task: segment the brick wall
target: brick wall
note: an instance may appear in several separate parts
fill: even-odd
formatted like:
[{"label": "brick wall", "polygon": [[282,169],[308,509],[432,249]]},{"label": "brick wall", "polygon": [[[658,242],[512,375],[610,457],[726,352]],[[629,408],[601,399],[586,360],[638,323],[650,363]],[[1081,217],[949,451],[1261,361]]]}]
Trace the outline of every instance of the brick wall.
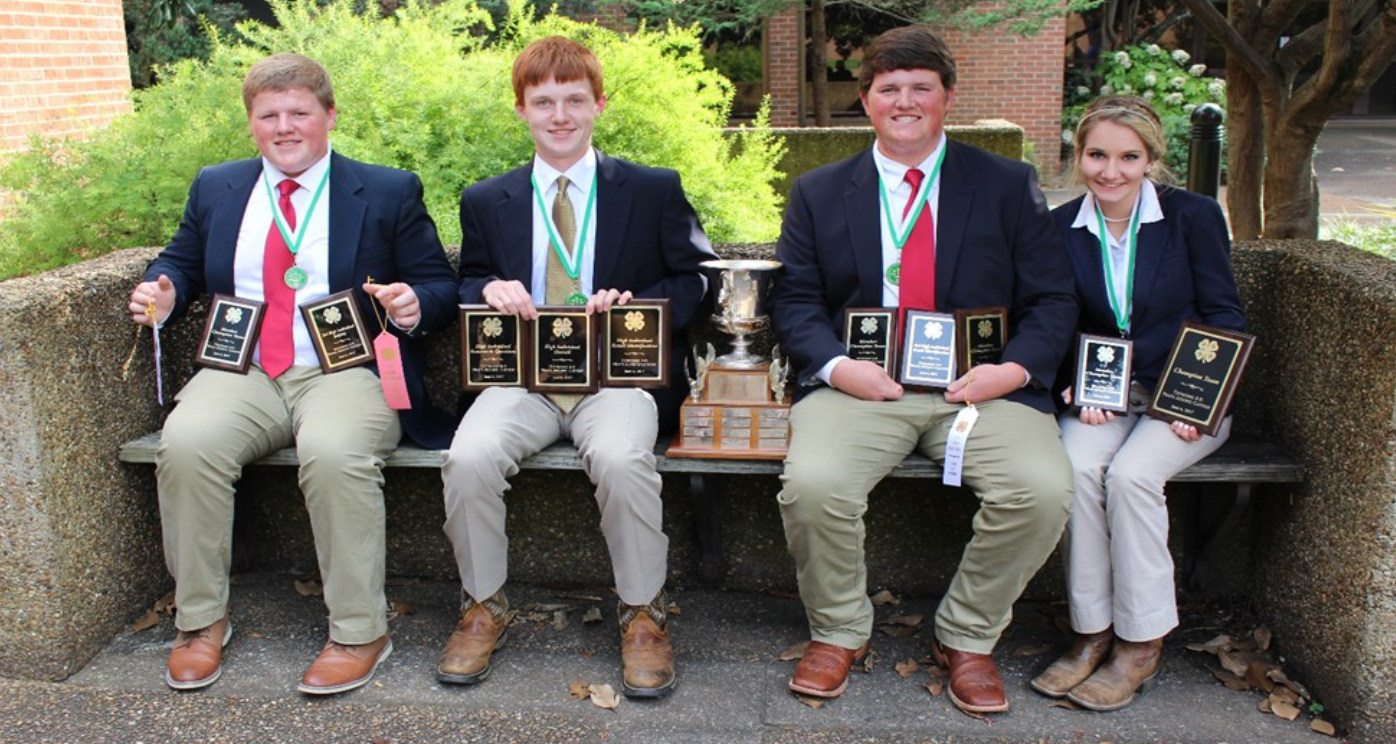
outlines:
[{"label": "brick wall", "polygon": [[[1064,64],[1065,13],[1045,24],[1039,34],[1024,39],[992,30],[975,34],[962,31],[946,31],[943,36],[956,58],[959,77],[955,100],[947,124],[968,125],[982,119],[1005,119],[1023,127],[1045,175],[1054,175],[1059,167],[1061,98]],[[769,19],[762,38],[766,57],[767,87],[772,97],[772,124],[776,126],[802,126],[799,90],[800,60],[804,34],[801,11],[789,11]]]},{"label": "brick wall", "polygon": [[121,0],[0,0],[0,155],[25,148],[29,134],[73,136],[109,121],[115,115],[131,110],[127,92],[131,89]]}]

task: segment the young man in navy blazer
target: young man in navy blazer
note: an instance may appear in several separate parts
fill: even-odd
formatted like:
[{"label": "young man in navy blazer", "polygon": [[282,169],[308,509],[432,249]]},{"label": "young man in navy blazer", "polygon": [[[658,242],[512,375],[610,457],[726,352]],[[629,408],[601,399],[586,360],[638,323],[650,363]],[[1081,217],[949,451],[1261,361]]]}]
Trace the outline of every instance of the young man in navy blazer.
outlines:
[{"label": "young man in navy blazer", "polygon": [[459,684],[479,683],[491,672],[491,654],[504,642],[510,615],[503,589],[507,576],[506,491],[520,461],[564,437],[574,441],[595,491],[619,597],[624,692],[631,697],[667,696],[676,681],[664,590],[668,541],[662,530],[661,484],[653,453],[658,430],[672,426],[687,388],[681,369],[684,329],[698,316],[707,285],[699,264],[715,257],[674,171],[645,167],[604,155],[592,148],[592,127],[606,105],[600,63],[587,47],[566,38],[550,37],[534,42],[515,59],[512,78],[518,115],[526,122],[536,148],[532,163],[467,188],[461,198],[462,249],[459,276],[459,299],[534,320],[539,305],[584,304],[588,313],[603,313],[637,298],[668,298],[673,332],[672,388],[651,393],[635,388],[608,388],[584,397],[531,393],[521,388],[490,388],[478,396],[459,427],[444,466],[446,524],[462,578],[461,618],[440,657],[438,680]]},{"label": "young man in navy blazer", "polygon": [[[934,653],[950,668],[952,701],[976,714],[1007,710],[1008,703],[990,653],[1010,619],[1011,605],[1059,541],[1071,499],[1071,469],[1060,443],[1048,389],[1071,338],[1077,316],[1071,270],[1030,167],[945,138],[942,124],[954,99],[955,63],[944,43],[926,28],[906,27],[886,32],[871,45],[859,69],[862,99],[878,137],[873,149],[799,177],[789,197],[776,257],[785,265],[776,274],[771,313],[778,340],[798,374],[789,451],[779,501],[813,640],[788,686],[800,694],[834,698],[846,688],[850,664],[867,651],[873,620],[863,554],[863,516],[869,491],[912,450],[945,461],[953,427],[963,443],[963,480],[981,500],[971,541],[936,615]],[[848,307],[883,306],[950,312],[960,308],[1006,307],[1010,336],[1000,362],[964,372],[943,392],[908,392],[877,363],[850,359],[837,330]]]},{"label": "young man in navy blazer", "polygon": [[[422,445],[440,447],[448,440],[451,420],[426,400],[415,338],[450,323],[456,312],[451,269],[422,199],[422,185],[414,174],[360,163],[330,151],[329,135],[337,116],[329,75],[318,62],[297,54],[276,54],[255,64],[244,79],[243,96],[252,135],[262,157],[204,168],[194,181],[179,228],[130,296],[130,313],[137,324],[162,324],[183,314],[198,295],[215,292],[268,303],[248,373],[202,368],[177,395],[157,452],[157,477],[167,565],[175,578],[178,634],[168,661],[166,684],[180,690],[206,687],[223,673],[223,649],[233,632],[227,608],[234,488],[243,466],[288,445],[295,444],[329,612],[329,641],[302,678],[299,689],[306,694],[331,694],[363,686],[390,652],[384,590],[385,537],[381,464],[405,432]],[[390,321],[383,330],[399,339],[410,410],[392,411],[374,365],[324,373],[298,306],[349,289],[372,336],[381,313]]]}]

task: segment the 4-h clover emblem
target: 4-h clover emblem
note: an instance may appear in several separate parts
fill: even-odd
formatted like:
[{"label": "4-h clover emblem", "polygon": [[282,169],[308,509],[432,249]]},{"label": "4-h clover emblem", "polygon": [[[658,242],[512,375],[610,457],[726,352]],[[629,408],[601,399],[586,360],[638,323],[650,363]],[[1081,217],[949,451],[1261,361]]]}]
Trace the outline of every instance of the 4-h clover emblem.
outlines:
[{"label": "4-h clover emblem", "polygon": [[234,307],[230,307],[225,310],[224,317],[225,322],[231,324],[237,324],[241,322],[243,317],[243,310],[240,308]]},{"label": "4-h clover emblem", "polygon": [[645,327],[645,320],[642,311],[631,311],[626,313],[624,320],[624,325],[625,329],[634,332],[641,330]]},{"label": "4-h clover emblem", "polygon": [[339,324],[344,317],[338,308],[333,306],[324,311],[322,317],[328,324]]},{"label": "4-h clover emblem", "polygon": [[977,332],[980,337],[985,338],[991,337],[993,333],[993,323],[988,320],[981,320],[977,326]]},{"label": "4-h clover emblem", "polygon": [[927,324],[924,329],[924,333],[925,337],[935,340],[940,338],[944,334],[943,324],[939,322],[933,322]]},{"label": "4-h clover emblem", "polygon": [[1096,355],[1097,359],[1100,363],[1107,364],[1111,363],[1115,360],[1116,354],[1114,347],[1102,346],[1097,349]]},{"label": "4-h clover emblem", "polygon": [[1210,339],[1203,339],[1198,345],[1195,356],[1198,361],[1205,363],[1209,363],[1215,360],[1220,346],[1216,340]]},{"label": "4-h clover emblem", "polygon": [[500,336],[503,332],[503,323],[501,318],[494,317],[484,319],[482,323],[482,330],[485,336],[493,338]]},{"label": "4-h clover emblem", "polygon": [[559,318],[554,320],[552,327],[553,335],[558,338],[566,338],[571,336],[573,331],[573,324],[571,318]]},{"label": "4-h clover emblem", "polygon": [[876,318],[866,317],[862,319],[860,326],[860,331],[864,334],[872,334],[878,330],[878,322]]}]

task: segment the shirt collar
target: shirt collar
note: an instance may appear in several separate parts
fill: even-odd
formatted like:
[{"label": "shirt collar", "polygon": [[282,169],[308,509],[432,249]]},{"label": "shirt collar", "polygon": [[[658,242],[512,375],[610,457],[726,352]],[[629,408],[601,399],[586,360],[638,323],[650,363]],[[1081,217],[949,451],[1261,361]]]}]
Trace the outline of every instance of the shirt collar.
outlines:
[{"label": "shirt collar", "polygon": [[[327,151],[324,156],[299,175],[292,179],[302,188],[314,192],[329,167],[330,158],[333,152],[332,146],[327,146]],[[262,157],[263,168],[269,183],[274,188],[288,177],[266,158]]]},{"label": "shirt collar", "polygon": [[[1161,221],[1164,217],[1154,184],[1150,179],[1144,179],[1134,208],[1141,209],[1139,223],[1143,224]],[[1076,218],[1071,227],[1076,228],[1084,227],[1099,239],[1099,221],[1096,217],[1096,204],[1094,196],[1088,189],[1078,211]]]},{"label": "shirt collar", "polygon": [[563,175],[584,194],[589,193],[592,181],[595,177],[597,166],[597,156],[594,148],[588,148],[583,157],[564,172],[560,172],[535,154],[533,166],[534,177],[540,189],[546,194],[552,189],[558,177]]},{"label": "shirt collar", "polygon": [[929,177],[935,163],[947,141],[946,135],[942,132],[936,147],[924,160],[914,166],[909,166],[895,161],[881,153],[876,142],[872,148],[872,154],[880,175],[885,184],[890,184],[889,190],[900,187],[904,182],[907,171],[914,167],[919,169]]}]

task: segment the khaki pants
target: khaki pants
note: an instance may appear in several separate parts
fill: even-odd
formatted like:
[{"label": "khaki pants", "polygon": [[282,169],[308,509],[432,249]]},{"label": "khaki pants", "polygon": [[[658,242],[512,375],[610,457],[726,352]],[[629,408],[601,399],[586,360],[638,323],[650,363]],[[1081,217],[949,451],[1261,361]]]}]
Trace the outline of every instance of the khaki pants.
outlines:
[{"label": "khaki pants", "polygon": [[361,645],[386,633],[386,600],[383,592],[385,552],[382,463],[399,441],[401,430],[397,414],[385,405],[378,377],[362,367],[324,376],[318,367],[294,366],[274,381],[255,366],[245,375],[204,368],[176,396],[177,404],[166,421],[156,459],[166,563],[176,580],[177,628],[193,631],[215,622],[227,613],[234,488],[244,466],[294,442],[300,463],[299,480],[309,514],[329,614],[330,638],[340,643]]},{"label": "khaki pants", "polygon": [[[792,439],[778,499],[813,640],[856,649],[871,636],[874,612],[867,594],[863,518],[871,489],[912,450],[942,462],[949,429],[962,404],[948,404],[940,393],[908,393],[898,401],[869,402],[824,387],[802,400],[792,410]],[[1071,473],[1054,417],[1008,400],[979,403],[980,417],[967,442],[962,478],[982,502],[973,520],[974,534],[936,614],[936,635],[946,646],[967,652],[990,653],[1010,619],[1012,604],[1058,543],[1071,503]]]},{"label": "khaki pants", "polygon": [[668,539],[662,529],[661,481],[653,453],[657,432],[657,411],[653,398],[642,390],[630,388],[605,389],[582,399],[570,413],[564,413],[544,396],[516,388],[490,388],[479,396],[458,428],[442,470],[446,517],[444,530],[452,543],[465,592],[477,600],[487,599],[503,586],[507,578],[508,539],[505,533],[507,480],[519,471],[519,462],[566,436],[577,446],[584,472],[597,487],[595,495],[620,597],[626,604],[643,605],[656,598],[666,580]]},{"label": "khaki pants", "polygon": [[1231,418],[1226,418],[1218,435],[1193,442],[1182,441],[1171,430],[1170,424],[1142,415],[1149,399],[1145,390],[1131,390],[1131,413],[1117,414],[1111,423],[1092,425],[1081,422],[1074,411],[1062,416],[1062,440],[1074,467],[1075,499],[1063,544],[1072,628],[1080,633],[1095,633],[1113,626],[1117,636],[1132,641],[1145,641],[1161,637],[1178,625],[1173,562],[1168,546],[1169,520],[1163,487],[1171,477],[1215,451],[1230,437]]}]

